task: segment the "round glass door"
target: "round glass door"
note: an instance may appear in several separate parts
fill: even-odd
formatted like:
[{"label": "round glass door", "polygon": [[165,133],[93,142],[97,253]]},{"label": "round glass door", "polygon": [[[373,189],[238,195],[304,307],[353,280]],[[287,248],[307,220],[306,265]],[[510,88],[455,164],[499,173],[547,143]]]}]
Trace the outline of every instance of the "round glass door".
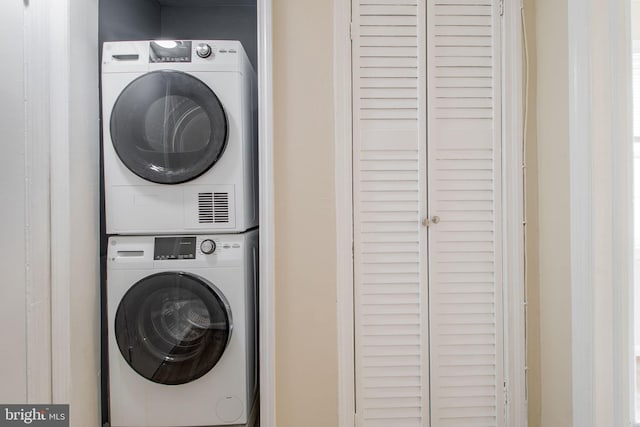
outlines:
[{"label": "round glass door", "polygon": [[148,73],[131,82],[121,93],[115,103],[111,115],[110,128],[112,144],[118,156],[128,169],[145,180],[163,184],[175,184],[191,180],[205,172],[219,160],[227,144],[228,126],[226,114],[219,99],[209,87],[193,76],[179,71],[163,70]]},{"label": "round glass door", "polygon": [[181,272],[161,272],[147,277],[134,284],[124,296],[117,309],[114,328],[116,340],[122,356],[137,373],[156,383],[172,385],[183,384],[199,378],[211,370],[222,356],[231,337],[232,321],[230,308],[225,298],[213,284],[198,276]]}]

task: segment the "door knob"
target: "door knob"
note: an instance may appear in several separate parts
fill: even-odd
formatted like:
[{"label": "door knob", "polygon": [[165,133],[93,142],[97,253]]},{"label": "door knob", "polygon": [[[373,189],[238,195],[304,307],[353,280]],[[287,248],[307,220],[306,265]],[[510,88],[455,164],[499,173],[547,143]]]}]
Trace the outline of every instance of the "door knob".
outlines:
[{"label": "door knob", "polygon": [[422,222],[422,225],[426,227],[428,227],[433,224],[438,224],[440,221],[440,217],[438,216],[434,216],[430,219],[427,217],[424,218]]}]

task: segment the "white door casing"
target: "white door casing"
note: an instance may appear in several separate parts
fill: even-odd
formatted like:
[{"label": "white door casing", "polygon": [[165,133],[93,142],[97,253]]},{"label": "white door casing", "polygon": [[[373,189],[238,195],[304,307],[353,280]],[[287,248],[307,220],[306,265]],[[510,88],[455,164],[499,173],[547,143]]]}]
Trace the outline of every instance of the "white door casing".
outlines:
[{"label": "white door casing", "polygon": [[[505,331],[503,309],[503,267],[503,241],[502,146],[502,54],[501,21],[502,5],[497,0],[354,0],[352,4],[353,178],[353,275],[355,376],[355,423],[359,426],[421,426],[460,422],[464,425],[506,425]],[[513,365],[514,374],[524,376],[524,360]],[[509,256],[521,264],[519,248]],[[341,414],[341,425],[349,425],[349,415]],[[513,281],[510,286],[522,286],[521,279]],[[511,213],[521,214],[521,209],[511,209]],[[506,171],[509,176],[519,165]],[[521,203],[521,196],[510,203]]]},{"label": "white door casing", "polygon": [[[68,83],[71,77],[70,63],[79,64],[68,60],[70,43],[74,40],[82,44],[98,33],[98,19],[88,19],[82,7],[85,3],[65,0],[62,5],[50,10],[45,4],[37,6],[37,23],[48,22],[47,26],[41,25],[28,27],[29,35],[38,30],[37,37],[47,39],[51,53],[48,58],[33,52],[46,66],[38,69],[47,71],[48,80],[42,83],[44,96],[50,98],[46,106],[54,109],[41,114],[52,117],[50,130],[48,121],[30,123],[32,135],[51,134],[46,144],[58,147],[51,154],[51,198],[57,201],[51,205],[51,226],[52,232],[50,245],[54,248],[51,263],[51,306],[55,308],[51,314],[51,326],[42,328],[38,321],[45,313],[40,307],[34,307],[28,340],[39,345],[33,347],[30,365],[36,374],[43,372],[34,364],[48,361],[52,375],[36,384],[37,377],[31,376],[33,401],[45,401],[48,395],[55,403],[68,403],[72,394],[70,376],[70,351],[71,341],[69,321],[69,261],[65,258],[69,244],[69,171],[69,94]],[[275,427],[275,319],[274,262],[273,173],[272,63],[271,28],[272,0],[257,0],[258,16],[258,54],[260,135],[259,164],[261,185],[260,194],[260,279],[261,285],[260,302],[261,426]],[[71,405],[86,414],[94,409],[95,393],[83,394],[79,386],[76,390],[79,399]],[[93,72],[92,78],[80,79],[73,88],[80,99],[83,94],[96,94],[97,74]],[[76,252],[90,254],[96,245],[87,237],[76,245]],[[90,111],[97,103],[97,98],[74,103],[76,109]],[[40,229],[30,237],[33,241],[48,242],[50,237]],[[33,168],[36,183],[48,175],[49,170]],[[91,55],[80,57],[83,66],[87,67],[98,63]],[[32,295],[31,300],[50,297],[43,294],[43,287],[39,285],[37,294]],[[90,373],[79,377],[93,380],[98,377]],[[96,8],[96,2],[86,2],[86,8]],[[83,140],[79,136],[72,141],[90,141],[91,137]],[[50,351],[37,353],[38,349],[48,347]],[[42,88],[38,81],[31,90]],[[43,270],[40,264],[34,278]],[[38,153],[38,161],[44,155],[49,152]],[[76,299],[73,304],[90,301]],[[85,180],[77,180],[79,189]],[[79,154],[74,152],[74,161],[79,159]]]}]

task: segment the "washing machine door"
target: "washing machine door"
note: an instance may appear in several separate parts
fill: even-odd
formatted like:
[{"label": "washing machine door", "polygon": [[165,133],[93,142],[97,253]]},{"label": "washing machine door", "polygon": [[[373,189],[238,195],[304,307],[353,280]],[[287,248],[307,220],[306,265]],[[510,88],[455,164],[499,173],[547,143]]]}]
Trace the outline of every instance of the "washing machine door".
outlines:
[{"label": "washing machine door", "polygon": [[202,277],[182,272],[163,272],[146,277],[133,285],[120,302],[116,313],[114,331],[118,346],[123,357],[136,372],[147,379],[160,384],[174,385],[187,383],[201,377],[212,369],[223,355],[231,336],[232,320],[230,307],[222,293],[211,283]]},{"label": "washing machine door", "polygon": [[113,107],[110,119],[111,142],[119,158],[128,169],[145,180],[163,184],[175,184],[192,180],[210,169],[221,157],[227,144],[228,128],[227,116],[219,99],[207,85],[192,75],[177,71],[163,70],[148,73],[131,82],[120,94]]}]

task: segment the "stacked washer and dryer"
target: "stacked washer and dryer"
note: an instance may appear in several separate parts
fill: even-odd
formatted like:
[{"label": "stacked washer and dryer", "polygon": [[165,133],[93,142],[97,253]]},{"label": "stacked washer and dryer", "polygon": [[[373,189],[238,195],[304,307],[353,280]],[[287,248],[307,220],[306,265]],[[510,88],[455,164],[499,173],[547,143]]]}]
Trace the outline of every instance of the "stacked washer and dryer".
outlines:
[{"label": "stacked washer and dryer", "polygon": [[235,41],[163,41],[108,42],[103,47],[102,74],[105,219],[108,238],[106,283],[111,426],[118,427],[164,427],[248,425],[257,401],[257,284],[258,246],[256,76],[241,44]]}]

